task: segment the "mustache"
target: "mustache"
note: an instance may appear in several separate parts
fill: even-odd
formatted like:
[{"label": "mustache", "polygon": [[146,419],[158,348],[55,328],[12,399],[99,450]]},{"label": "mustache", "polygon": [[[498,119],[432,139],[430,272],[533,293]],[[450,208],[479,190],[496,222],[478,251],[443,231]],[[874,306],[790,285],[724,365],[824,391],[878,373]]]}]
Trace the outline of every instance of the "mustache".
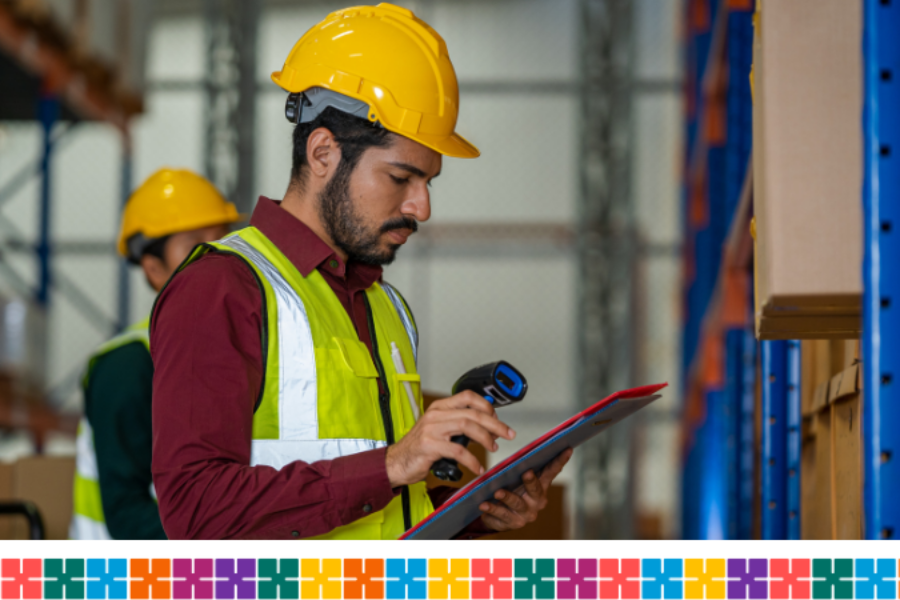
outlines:
[{"label": "mustache", "polygon": [[381,226],[380,231],[382,233],[386,233],[393,230],[407,229],[412,231],[414,234],[418,229],[418,222],[414,219],[410,217],[400,217],[388,220]]}]

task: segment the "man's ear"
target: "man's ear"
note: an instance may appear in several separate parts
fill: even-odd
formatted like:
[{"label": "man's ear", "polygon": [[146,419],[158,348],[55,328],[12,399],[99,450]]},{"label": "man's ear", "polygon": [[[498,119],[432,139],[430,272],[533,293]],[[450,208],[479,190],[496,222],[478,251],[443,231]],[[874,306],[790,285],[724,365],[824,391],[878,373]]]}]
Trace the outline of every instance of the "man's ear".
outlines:
[{"label": "man's ear", "polygon": [[164,263],[160,258],[145,253],[140,260],[140,264],[143,270],[148,283],[155,291],[159,292],[165,284],[169,276],[169,272]]},{"label": "man's ear", "polygon": [[311,174],[315,177],[329,179],[340,161],[341,152],[333,133],[324,126],[312,131],[307,140],[306,156]]}]

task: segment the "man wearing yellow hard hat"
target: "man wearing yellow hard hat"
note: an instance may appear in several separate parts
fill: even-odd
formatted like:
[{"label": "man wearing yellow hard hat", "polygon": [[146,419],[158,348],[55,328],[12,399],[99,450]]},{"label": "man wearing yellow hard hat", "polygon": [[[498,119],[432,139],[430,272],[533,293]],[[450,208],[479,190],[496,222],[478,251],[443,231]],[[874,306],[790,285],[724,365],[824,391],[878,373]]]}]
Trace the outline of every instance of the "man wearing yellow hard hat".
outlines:
[{"label": "man wearing yellow hard hat", "polygon": [[[483,470],[475,456],[449,438],[462,433],[494,452],[497,438],[513,439],[515,432],[497,418],[487,400],[468,391],[434,403],[422,415],[420,382],[416,367],[418,333],[413,315],[399,291],[382,280],[382,265],[390,263],[400,247],[430,215],[429,185],[441,170],[442,156],[476,158],[479,150],[455,132],[459,97],[456,77],[443,38],[410,11],[386,3],[337,11],[303,35],[272,80],[287,91],[286,116],[293,125],[292,172],[282,201],[260,198],[247,229],[196,249],[160,295],[152,314],[151,345],[155,367],[153,470],[162,521],[170,538],[395,539],[427,516],[446,494],[427,490],[424,480],[433,462],[443,457],[454,458],[474,472]],[[546,505],[546,489],[571,455],[568,450],[538,476],[526,474],[522,495],[499,491],[495,503],[484,503],[482,517],[463,537],[524,526]]]},{"label": "man wearing yellow hard hat", "polygon": [[[69,530],[72,539],[165,539],[152,483],[151,464],[152,441],[151,410],[153,366],[149,350],[148,317],[102,345],[90,358],[83,381],[85,414],[80,425],[77,442],[77,463],[74,490],[74,516]],[[233,204],[226,201],[209,181],[187,170],[161,169],[133,193],[125,207],[117,250],[132,263],[141,266],[150,286],[158,292],[195,245],[225,237],[231,224],[241,219]]]}]

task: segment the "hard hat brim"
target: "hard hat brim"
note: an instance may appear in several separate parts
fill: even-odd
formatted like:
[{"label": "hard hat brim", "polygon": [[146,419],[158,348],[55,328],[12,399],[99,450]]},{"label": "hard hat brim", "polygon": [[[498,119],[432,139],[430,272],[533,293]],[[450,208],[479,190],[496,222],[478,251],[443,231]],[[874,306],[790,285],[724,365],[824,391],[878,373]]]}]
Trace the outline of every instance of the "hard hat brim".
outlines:
[{"label": "hard hat brim", "polygon": [[128,239],[136,233],[140,233],[149,238],[159,238],[184,232],[219,225],[228,225],[247,220],[247,214],[238,213],[235,207],[229,203],[225,214],[211,215],[207,217],[183,221],[176,226],[156,229],[151,227],[145,228],[127,235],[120,235],[117,247],[120,255],[124,257],[128,256]]},{"label": "hard hat brim", "polygon": [[397,132],[393,132],[399,135],[401,135],[419,143],[443,155],[455,158],[473,159],[480,156],[480,150],[469,142],[459,134],[454,133],[449,136],[442,136],[419,134],[412,134]]}]

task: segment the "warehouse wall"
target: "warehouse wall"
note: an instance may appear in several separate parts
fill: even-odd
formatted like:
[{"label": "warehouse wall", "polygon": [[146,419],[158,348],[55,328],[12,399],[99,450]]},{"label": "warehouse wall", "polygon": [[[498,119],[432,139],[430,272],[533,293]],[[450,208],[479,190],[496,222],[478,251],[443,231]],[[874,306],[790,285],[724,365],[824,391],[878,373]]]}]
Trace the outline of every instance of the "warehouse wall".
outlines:
[{"label": "warehouse wall", "polygon": [[[111,243],[118,226],[120,172],[120,137],[111,127],[98,124],[81,124],[59,143],[53,163],[51,229],[55,244],[64,246],[73,242],[107,242],[110,249],[70,251],[60,250],[55,257],[55,269],[71,280],[111,321],[115,319],[118,264]],[[46,366],[50,388],[54,392],[72,389],[88,353],[109,335],[86,319],[65,295],[53,293],[48,318],[49,343]],[[37,124],[5,123],[0,126],[0,182],[5,182],[22,169],[39,160],[41,153],[41,129]],[[19,237],[31,245],[36,242],[39,222],[39,179],[35,177],[4,203],[2,210],[5,217],[20,234],[12,237],[4,227],[4,239]],[[36,284],[37,262],[31,250],[7,250],[5,259],[26,284],[32,287]],[[22,294],[5,275],[0,280],[0,292],[6,297],[18,297]],[[77,408],[78,395],[66,392],[64,400],[73,408]]]},{"label": "warehouse wall", "polygon": [[642,417],[637,463],[636,499],[638,512],[651,520],[659,518],[659,533],[667,537],[678,537],[678,512],[680,455],[679,418],[681,384],[679,374],[681,304],[681,232],[679,192],[682,100],[680,92],[681,68],[679,25],[682,12],[681,2],[665,0],[642,0],[636,3],[635,80],[654,84],[639,89],[634,108],[633,198],[641,247],[638,280],[640,302],[638,307],[639,339],[639,383],[668,382],[669,386],[661,399],[649,407]]}]

